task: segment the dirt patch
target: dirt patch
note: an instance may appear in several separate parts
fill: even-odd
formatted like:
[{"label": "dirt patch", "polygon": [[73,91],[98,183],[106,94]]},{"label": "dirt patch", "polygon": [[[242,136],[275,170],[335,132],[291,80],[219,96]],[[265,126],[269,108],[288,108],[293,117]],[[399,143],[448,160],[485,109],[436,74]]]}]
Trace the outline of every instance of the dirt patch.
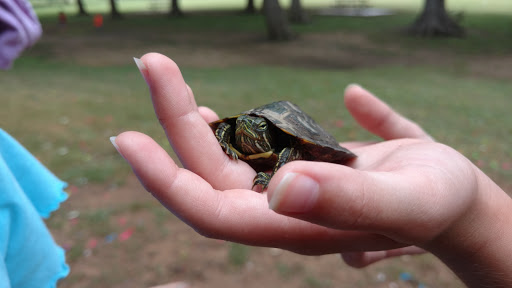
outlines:
[{"label": "dirt patch", "polygon": [[[244,65],[286,66],[308,68],[332,68],[343,69],[361,67],[370,67],[397,62],[396,57],[386,57],[378,56],[388,53],[395,54],[395,48],[389,47],[385,49],[379,48],[381,52],[376,54],[371,52],[377,48],[372,42],[360,35],[345,33],[327,33],[303,35],[293,42],[275,43],[266,41],[263,35],[246,33],[228,33],[215,32],[191,34],[187,33],[174,33],[170,44],[149,44],[139,39],[126,38],[120,42],[118,38],[89,36],[69,39],[63,38],[58,35],[47,35],[40,44],[48,46],[52,55],[59,60],[70,61],[83,65],[101,66],[106,65],[124,65],[131,57],[141,55],[151,51],[163,53],[174,59],[180,65],[190,67],[222,67]],[[88,50],[80,48],[87,46]]]},{"label": "dirt patch", "polygon": [[51,33],[51,29],[38,45],[46,49],[39,49],[56,59],[88,66],[125,65],[130,62],[132,57],[137,57],[148,52],[157,52],[167,55],[183,67],[224,67],[246,65],[280,66],[321,69],[350,69],[391,65],[428,65],[443,66],[449,69],[457,69],[461,67],[467,72],[486,77],[512,79],[512,70],[507,68],[512,65],[512,57],[500,55],[463,55],[445,51],[434,51],[418,48],[412,50],[401,47],[398,43],[377,43],[360,34],[345,32],[308,33],[301,35],[295,41],[276,43],[266,41],[262,33],[248,33],[196,32],[192,33],[178,32],[168,36],[145,34],[139,38],[105,34],[97,35],[89,34],[78,37],[62,37],[62,33]]},{"label": "dirt patch", "polygon": [[471,61],[468,62],[469,70],[476,75],[479,75],[493,78],[506,79],[512,79],[512,55],[503,55],[499,56],[478,56],[472,57]]}]

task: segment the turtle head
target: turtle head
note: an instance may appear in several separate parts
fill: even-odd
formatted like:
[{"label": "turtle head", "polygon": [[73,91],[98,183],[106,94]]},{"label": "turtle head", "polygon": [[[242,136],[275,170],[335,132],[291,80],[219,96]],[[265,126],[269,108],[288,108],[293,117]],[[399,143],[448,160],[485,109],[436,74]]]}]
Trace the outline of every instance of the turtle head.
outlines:
[{"label": "turtle head", "polygon": [[256,154],[266,152],[272,150],[273,144],[269,125],[265,118],[246,115],[240,115],[236,121],[236,125],[235,136],[237,145],[245,154]]}]

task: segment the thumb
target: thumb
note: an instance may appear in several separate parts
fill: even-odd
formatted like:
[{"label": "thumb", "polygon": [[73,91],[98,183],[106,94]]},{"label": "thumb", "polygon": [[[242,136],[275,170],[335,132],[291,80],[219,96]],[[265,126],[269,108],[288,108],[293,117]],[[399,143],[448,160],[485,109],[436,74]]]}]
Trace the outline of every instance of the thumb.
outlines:
[{"label": "thumb", "polygon": [[382,234],[400,242],[409,244],[412,242],[425,240],[434,229],[424,225],[432,225],[425,215],[432,214],[428,210],[433,202],[421,193],[414,193],[411,188],[422,183],[411,183],[415,177],[408,177],[406,173],[380,172],[369,172],[357,170],[346,166],[327,163],[295,161],[286,165],[279,170],[269,185],[268,192],[269,207],[278,213],[336,229],[347,230],[360,230]]}]

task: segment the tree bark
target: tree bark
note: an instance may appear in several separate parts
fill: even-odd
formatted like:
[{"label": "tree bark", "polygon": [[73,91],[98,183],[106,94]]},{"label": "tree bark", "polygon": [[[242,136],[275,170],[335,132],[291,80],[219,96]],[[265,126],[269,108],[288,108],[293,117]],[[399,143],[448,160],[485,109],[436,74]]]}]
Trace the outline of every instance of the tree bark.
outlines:
[{"label": "tree bark", "polygon": [[85,7],[82,0],[77,0],[77,4],[78,4],[79,11],[78,15],[81,16],[87,16],[89,15],[85,8]]},{"label": "tree bark", "polygon": [[408,32],[413,35],[428,37],[441,36],[456,37],[460,37],[464,36],[464,29],[447,14],[445,7],[445,0],[425,0],[425,4],[424,9],[420,15],[410,27],[409,26]]},{"label": "tree bark", "polygon": [[169,15],[172,16],[183,16],[184,14],[180,8],[179,5],[178,0],[171,0],[171,5]]},{"label": "tree bark", "polygon": [[110,0],[111,12],[111,17],[114,18],[122,18],[122,16],[120,12],[118,11],[117,7],[116,0]]},{"label": "tree bark", "polygon": [[290,14],[289,18],[292,23],[293,23],[303,24],[311,22],[307,14],[302,7],[301,2],[300,0],[292,0],[290,10]]},{"label": "tree bark", "polygon": [[278,0],[264,0],[263,7],[263,11],[265,18],[267,30],[267,34],[269,39],[275,41],[285,41],[293,39],[293,34],[289,27],[287,20],[279,3]]},{"label": "tree bark", "polygon": [[254,0],[248,0],[247,5],[244,11],[245,13],[250,14],[254,14],[256,13],[256,9],[254,4]]}]

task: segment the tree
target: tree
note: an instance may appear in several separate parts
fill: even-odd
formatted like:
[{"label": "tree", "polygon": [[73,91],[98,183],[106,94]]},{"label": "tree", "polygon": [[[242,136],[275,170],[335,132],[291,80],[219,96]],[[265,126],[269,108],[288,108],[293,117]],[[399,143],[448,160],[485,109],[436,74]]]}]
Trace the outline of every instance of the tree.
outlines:
[{"label": "tree", "polygon": [[78,15],[81,16],[87,16],[89,15],[85,8],[85,7],[82,0],[77,0],[77,4],[78,4],[79,11]]},{"label": "tree", "polygon": [[114,18],[122,18],[122,16],[120,12],[118,11],[116,1],[118,0],[110,0],[111,12],[111,17]]},{"label": "tree", "polygon": [[171,0],[171,5],[169,15],[172,16],[183,16],[184,13],[182,11],[179,6],[178,0]]},{"label": "tree", "polygon": [[408,30],[410,34],[429,37],[436,36],[455,36],[460,37],[464,35],[464,29],[451,18],[447,13],[445,7],[445,0],[425,0],[425,5],[423,11]]},{"label": "tree", "polygon": [[289,18],[292,23],[306,23],[310,22],[310,20],[307,14],[302,7],[301,2],[300,0],[292,0],[290,10],[290,14]]},{"label": "tree", "polygon": [[277,41],[283,41],[290,40],[293,36],[293,34],[289,27],[287,20],[280,5],[278,0],[264,0],[263,5],[263,13],[265,17],[266,24],[268,36],[270,40]]},{"label": "tree", "polygon": [[254,0],[248,0],[247,5],[244,11],[244,12],[248,14],[252,14],[256,13],[256,9],[254,4]]}]

